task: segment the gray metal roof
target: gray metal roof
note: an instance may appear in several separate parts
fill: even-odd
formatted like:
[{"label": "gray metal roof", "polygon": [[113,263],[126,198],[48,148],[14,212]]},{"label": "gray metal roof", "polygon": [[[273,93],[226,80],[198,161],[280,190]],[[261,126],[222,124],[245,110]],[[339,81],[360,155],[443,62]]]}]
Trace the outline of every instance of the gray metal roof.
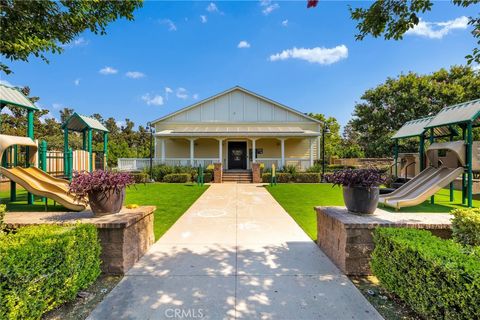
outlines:
[{"label": "gray metal roof", "polygon": [[419,136],[425,132],[425,128],[430,122],[434,117],[432,115],[431,117],[427,117],[406,122],[392,137],[392,139],[406,138]]},{"label": "gray metal roof", "polygon": [[450,106],[443,108],[432,120],[425,128],[430,128],[449,125],[449,124],[453,124],[471,122],[475,121],[480,115],[480,99],[477,99],[463,103]]},{"label": "gray metal roof", "polygon": [[108,132],[108,129],[101,123],[97,119],[75,113],[62,125],[62,129],[66,127],[70,130],[80,132],[84,131],[86,129],[91,129],[99,131]]},{"label": "gray metal roof", "polygon": [[15,88],[7,86],[0,84],[0,104],[12,105],[33,110],[39,110],[25,95]]}]

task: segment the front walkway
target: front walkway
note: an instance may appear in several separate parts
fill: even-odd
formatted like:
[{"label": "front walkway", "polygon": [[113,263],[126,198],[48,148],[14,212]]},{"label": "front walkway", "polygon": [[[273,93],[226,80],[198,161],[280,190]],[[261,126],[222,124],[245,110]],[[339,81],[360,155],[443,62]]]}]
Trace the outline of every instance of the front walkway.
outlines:
[{"label": "front walkway", "polygon": [[262,186],[250,184],[213,184],[130,271],[89,317],[89,319],[309,319],[380,319],[381,317],[349,280],[331,262]]}]

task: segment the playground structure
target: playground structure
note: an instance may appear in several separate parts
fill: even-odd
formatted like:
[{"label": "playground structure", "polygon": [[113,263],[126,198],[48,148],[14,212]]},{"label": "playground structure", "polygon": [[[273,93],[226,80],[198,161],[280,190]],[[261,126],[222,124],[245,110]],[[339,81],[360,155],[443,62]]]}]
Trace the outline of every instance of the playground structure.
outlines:
[{"label": "playground structure", "polygon": [[[454,201],[453,182],[461,176],[462,203],[472,207],[473,187],[473,174],[480,172],[480,141],[473,141],[473,128],[480,126],[480,99],[446,107],[435,116],[410,121],[404,124],[392,137],[395,141],[394,174],[397,178],[400,170],[404,169],[408,177],[408,167],[418,163],[421,172],[402,186],[391,193],[380,196],[380,202],[387,206],[399,208],[417,205],[430,198],[432,205],[434,201],[434,194],[446,186],[450,186],[450,201]],[[404,163],[399,163],[398,143],[399,139],[414,138],[419,138],[419,156],[404,157]],[[425,141],[429,141],[429,146],[425,150]],[[439,140],[443,142],[434,142]]]},{"label": "playground structure", "polygon": [[[85,204],[77,201],[68,191],[68,184],[74,170],[95,171],[95,154],[92,149],[92,130],[101,131],[103,135],[103,155],[100,167],[105,169],[108,140],[108,131],[98,120],[74,113],[62,126],[64,130],[64,141],[65,145],[64,152],[56,151],[48,151],[46,140],[39,143],[34,138],[34,113],[38,109],[29,99],[16,89],[0,84],[0,110],[6,106],[11,105],[27,110],[27,137],[22,137],[0,134],[0,156],[2,160],[0,172],[4,177],[10,180],[10,201],[16,201],[16,184],[21,185],[27,192],[27,204],[33,204],[35,195],[45,198],[49,198],[74,211],[80,211],[85,209]],[[75,131],[83,133],[83,150],[72,151],[68,144],[68,131]],[[61,176],[68,179],[60,179],[54,176]]]}]

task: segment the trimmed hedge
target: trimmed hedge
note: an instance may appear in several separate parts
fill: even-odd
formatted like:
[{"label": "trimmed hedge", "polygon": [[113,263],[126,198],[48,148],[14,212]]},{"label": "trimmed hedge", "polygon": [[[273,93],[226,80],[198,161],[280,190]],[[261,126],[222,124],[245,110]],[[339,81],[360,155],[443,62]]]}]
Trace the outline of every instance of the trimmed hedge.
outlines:
[{"label": "trimmed hedge", "polygon": [[74,299],[79,290],[87,287],[94,282],[100,273],[100,245],[98,241],[96,228],[92,225],[62,226],[48,225],[23,227],[7,235],[0,235],[0,319],[38,319],[46,312],[67,301]]},{"label": "trimmed hedge", "polygon": [[174,173],[172,174],[168,174],[164,176],[163,181],[169,183],[186,183],[191,181],[191,174],[187,173]]},{"label": "trimmed hedge", "polygon": [[468,254],[461,245],[451,240],[443,240],[424,230],[397,228],[377,228],[374,233],[375,248],[372,255],[371,267],[373,272],[387,290],[397,295],[419,314],[426,318],[433,319],[480,319],[480,259],[474,254]]},{"label": "trimmed hedge", "polygon": [[146,172],[138,172],[136,173],[130,173],[130,174],[133,178],[135,183],[145,183],[149,181],[149,174]]},{"label": "trimmed hedge", "polygon": [[[298,173],[294,175],[287,173],[276,173],[278,183],[321,183],[321,173],[316,173],[308,172],[306,173]],[[262,182],[266,183],[270,183],[271,179],[271,173],[263,173],[262,176]]]},{"label": "trimmed hedge", "polygon": [[480,208],[470,208],[468,209],[457,209],[450,212],[455,216],[452,220],[452,226],[453,236],[456,241],[464,245],[480,246]]}]

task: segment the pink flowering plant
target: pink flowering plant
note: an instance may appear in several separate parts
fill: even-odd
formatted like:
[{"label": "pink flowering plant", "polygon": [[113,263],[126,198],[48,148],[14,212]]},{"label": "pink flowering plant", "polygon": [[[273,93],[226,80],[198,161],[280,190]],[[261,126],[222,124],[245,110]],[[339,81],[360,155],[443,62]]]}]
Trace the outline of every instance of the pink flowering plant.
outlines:
[{"label": "pink flowering plant", "polygon": [[352,169],[340,170],[336,171],[332,174],[325,175],[325,180],[335,186],[357,187],[370,188],[377,187],[383,184],[388,180],[384,172],[378,169],[374,168],[369,168],[367,169]]},{"label": "pink flowering plant", "polygon": [[134,178],[128,173],[98,170],[97,170],[93,172],[75,172],[69,187],[69,192],[74,195],[77,200],[82,201],[86,201],[89,193],[96,191],[111,191],[109,190],[121,191],[126,187],[134,183]]}]

